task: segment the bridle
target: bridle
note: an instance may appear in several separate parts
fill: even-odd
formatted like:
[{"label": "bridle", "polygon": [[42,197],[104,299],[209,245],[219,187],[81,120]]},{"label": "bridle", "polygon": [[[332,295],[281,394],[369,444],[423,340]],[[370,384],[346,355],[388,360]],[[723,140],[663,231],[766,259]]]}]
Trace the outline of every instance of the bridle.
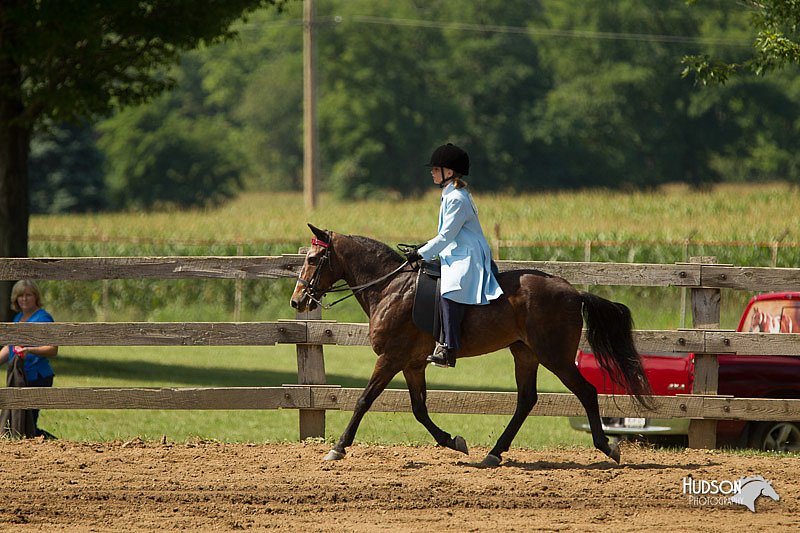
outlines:
[{"label": "bridle", "polygon": [[[351,287],[345,282],[332,286],[327,289],[320,291],[317,288],[323,267],[330,264],[330,259],[331,243],[314,238],[310,244],[320,246],[325,250],[318,262],[310,280],[306,280],[302,278],[302,271],[298,276],[298,282],[303,288],[303,294],[323,309],[330,309],[335,305],[361,292],[366,289],[384,281],[392,277],[403,270],[410,263],[407,259],[399,267],[387,274],[379,278],[364,284]],[[320,299],[329,293],[345,292],[349,290],[353,292],[328,304],[323,304]]]}]

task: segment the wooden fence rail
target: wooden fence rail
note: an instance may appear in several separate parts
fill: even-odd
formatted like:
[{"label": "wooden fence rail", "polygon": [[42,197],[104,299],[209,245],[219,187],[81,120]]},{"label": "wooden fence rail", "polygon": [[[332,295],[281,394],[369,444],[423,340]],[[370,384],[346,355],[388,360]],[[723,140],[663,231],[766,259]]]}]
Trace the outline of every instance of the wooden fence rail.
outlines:
[{"label": "wooden fence rail", "polygon": [[[180,322],[0,323],[0,344],[38,345],[48,343],[65,346],[266,346],[280,344],[300,344],[354,346],[369,346],[368,324],[307,320],[282,320],[275,322]],[[682,352],[726,354],[769,355],[777,353],[784,355],[800,355],[800,335],[768,333],[744,333],[726,330],[685,329],[681,330],[634,330],[634,339],[638,350],[643,353],[656,352]],[[589,350],[584,334],[581,341],[582,349]]]},{"label": "wooden fence rail", "polygon": [[[0,260],[0,279],[104,280],[119,279],[180,279],[184,278],[235,279],[234,321],[240,316],[242,292],[241,279],[267,279],[295,277],[304,257],[299,254],[286,254],[281,256],[243,256],[117,257],[8,258]],[[665,287],[682,287],[681,300],[681,328],[684,324],[685,307],[684,302],[687,289],[703,287],[764,291],[795,290],[798,285],[798,269],[750,267],[737,267],[730,265],[679,263],[673,264],[560,262],[544,261],[497,261],[502,271],[520,268],[534,268],[564,277],[573,284],[586,285],[619,285]],[[108,306],[108,285],[105,281],[103,290],[102,318]]]},{"label": "wooden fence rail", "polygon": [[[304,256],[297,254],[287,254],[280,256],[230,256],[133,257],[7,258],[0,259],[0,280],[34,279],[39,280],[170,279],[206,278],[213,279],[268,279],[296,277]],[[771,291],[796,290],[800,285],[800,268],[745,267],[729,265],[680,263],[672,264],[561,262],[541,261],[497,261],[500,270],[535,269],[563,277],[573,284],[586,285],[617,285],[663,287],[669,286],[692,288],[724,288],[755,291]]]},{"label": "wooden fence rail", "polygon": [[[0,388],[0,402],[3,408],[81,409],[173,409],[177,410],[266,409],[353,410],[362,389],[319,385],[286,385],[279,387],[161,388]],[[717,396],[682,395],[670,397],[659,397],[657,409],[643,409],[626,396],[599,395],[602,416],[629,417],[683,418],[718,420],[751,420],[796,421],[800,406],[800,399],[748,399]],[[429,390],[427,402],[430,412],[456,414],[484,414],[513,415],[517,396],[515,392],[486,392]],[[585,416],[585,412],[575,395],[564,393],[541,393],[531,416]],[[387,389],[373,405],[372,410],[386,412],[412,412],[407,390]]]},{"label": "wooden fence rail", "polygon": [[[136,409],[300,409],[300,437],[323,436],[325,410],[352,410],[361,390],[325,384],[323,345],[369,346],[368,325],[320,320],[319,314],[304,314],[295,319],[272,322],[118,323],[0,323],[0,344],[34,345],[48,343],[66,346],[211,346],[296,344],[298,356],[298,384],[280,387],[186,388],[8,388],[0,389],[0,408],[82,409],[87,408]],[[703,258],[693,263],[661,264],[498,261],[501,271],[523,268],[538,269],[582,285],[678,286],[693,290],[694,329],[634,331],[635,342],[640,352],[693,352],[697,355],[695,395],[658,398],[658,408],[647,412],[626,397],[600,395],[602,416],[638,416],[693,419],[694,428],[690,427],[690,445],[713,447],[716,420],[800,420],[800,400],[751,399],[716,396],[716,354],[800,355],[800,335],[747,333],[719,330],[719,288],[755,291],[797,290],[800,286],[800,269],[748,267],[713,264],[713,259]],[[209,257],[0,258],[0,279],[96,280],[153,278],[158,279],[271,279],[296,277],[304,256],[291,253],[283,256]],[[513,414],[516,392],[467,392],[430,390],[428,396],[429,411],[442,413]],[[542,394],[531,416],[581,416],[585,413],[576,398],[569,394]],[[373,410],[411,412],[406,390],[386,390],[374,405]],[[588,348],[584,337],[581,346]]]}]

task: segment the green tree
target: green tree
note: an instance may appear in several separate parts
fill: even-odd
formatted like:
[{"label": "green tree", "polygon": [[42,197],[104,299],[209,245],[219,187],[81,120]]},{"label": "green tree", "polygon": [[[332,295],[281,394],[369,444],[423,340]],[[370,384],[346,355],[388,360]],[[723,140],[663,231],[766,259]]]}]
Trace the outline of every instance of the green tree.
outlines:
[{"label": "green tree", "polygon": [[320,123],[324,166],[329,170],[332,186],[341,196],[359,197],[380,193],[407,195],[431,186],[423,166],[435,146],[450,141],[465,146],[472,156],[474,184],[485,189],[509,188],[525,181],[532,162],[539,154],[525,133],[547,80],[538,69],[536,48],[528,35],[482,30],[486,26],[509,25],[522,26],[539,18],[538,2],[489,0],[474,4],[456,1],[375,3],[362,0],[354,0],[327,6],[323,17],[339,16],[341,22],[323,27],[319,33],[321,70]]},{"label": "green tree", "polygon": [[634,0],[621,0],[613,2],[585,2],[574,0],[551,4],[545,12],[549,27],[571,38],[545,38],[540,42],[543,62],[553,75],[553,87],[547,94],[534,134],[551,148],[542,165],[541,185],[552,187],[651,187],[668,181],[683,181],[697,186],[722,179],[720,175],[708,162],[719,140],[720,119],[712,108],[692,108],[691,84],[679,76],[681,55],[697,46],[706,10],[691,10],[681,2],[661,2],[657,8]]},{"label": "green tree", "polygon": [[474,179],[469,182],[481,190],[522,190],[536,187],[538,172],[549,148],[533,134],[545,94],[552,88],[552,74],[541,64],[540,45],[531,33],[499,31],[477,31],[480,27],[493,28],[498,26],[523,29],[527,26],[541,27],[545,22],[542,1],[515,2],[449,3],[447,11],[438,16],[444,20],[467,20],[477,29],[473,30],[458,27],[445,29],[443,34],[450,57],[438,55],[433,59],[434,68],[441,73],[442,87],[448,88],[445,97],[457,103],[458,114],[462,117],[464,131],[459,133],[470,148]]},{"label": "green tree", "polygon": [[[734,74],[744,72],[760,75],[792,65],[800,65],[800,3],[795,0],[745,0],[732,4],[736,10],[746,9],[750,19],[750,36],[754,30],[755,35],[752,39],[752,51],[749,57],[738,59],[733,59],[707,54],[696,54],[686,55],[683,60],[685,66],[683,76],[695,76],[698,81],[704,84],[723,84]],[[687,0],[688,5],[699,4],[698,0]]]},{"label": "green tree", "polygon": [[[169,0],[96,2],[83,0],[8,0],[0,3],[0,256],[14,257],[27,255],[29,200],[27,167],[33,126],[45,119],[56,122],[93,118],[107,114],[116,107],[144,102],[172,86],[173,80],[163,74],[164,68],[177,62],[181,53],[205,43],[216,43],[233,37],[230,24],[257,8],[275,3],[281,0]],[[5,282],[0,291],[0,301],[7,301],[10,288]],[[2,317],[9,314],[3,305]]]},{"label": "green tree", "polygon": [[[186,136],[189,130],[195,136],[202,135],[203,150],[214,151],[220,163],[234,161],[241,176],[235,180],[250,189],[297,189],[302,187],[302,26],[294,22],[302,15],[302,2],[286,5],[284,12],[261,10],[233,27],[239,37],[221,45],[198,48],[184,55],[180,64],[171,71],[176,87],[166,96],[140,108],[124,109],[100,124],[101,144],[109,157],[109,176],[113,190],[122,193],[127,182],[158,179],[143,176],[140,168],[133,166],[145,144],[155,149],[151,142],[163,128],[170,128],[169,136],[176,134]],[[114,193],[116,206],[122,208],[128,203],[141,205],[140,198]],[[190,164],[179,159],[192,153],[182,149],[171,156],[173,169]],[[215,191],[198,183],[198,193]],[[216,174],[221,168],[208,168],[208,175]],[[215,126],[215,131],[202,131],[209,125]],[[193,194],[194,203],[205,200]],[[125,143],[116,138],[121,135],[125,137]],[[200,178],[202,174],[199,170],[193,173]],[[209,165],[214,159],[205,159]]]},{"label": "green tree", "polygon": [[340,16],[342,22],[321,27],[318,40],[321,87],[319,98],[319,121],[323,170],[329,177],[329,186],[341,196],[356,197],[387,193],[409,194],[423,186],[423,165],[433,146],[463,129],[455,103],[441,92],[431,90],[443,77],[426,63],[436,49],[445,57],[450,51],[441,44],[441,32],[424,28],[367,22],[362,17],[376,10],[388,18],[411,19],[421,16],[416,5],[408,2],[376,5],[366,0],[332,2],[317,11],[321,17]]},{"label": "green tree", "polygon": [[227,124],[219,117],[185,117],[180,114],[167,112],[170,98],[163,97],[150,105],[130,109],[102,123],[99,127],[102,134],[99,144],[107,158],[106,177],[112,207],[120,209],[144,209],[174,207],[184,208],[217,204],[223,200],[232,197],[241,184],[241,166],[236,155],[238,151],[230,144],[227,134]]},{"label": "green tree", "polygon": [[203,85],[208,91],[208,102],[220,108],[229,124],[233,144],[239,148],[245,168],[243,172],[246,184],[250,189],[289,190],[302,189],[303,135],[303,50],[302,27],[298,22],[302,17],[302,2],[287,5],[280,17],[272,11],[262,11],[255,15],[240,29],[241,39],[224,46],[209,48],[197,52],[202,61]]},{"label": "green tree", "polygon": [[70,213],[95,211],[106,207],[105,186],[103,172],[103,157],[96,145],[94,137],[94,129],[88,124],[76,125],[65,123],[35,134],[32,140],[29,162],[30,192],[31,212],[36,213]]}]

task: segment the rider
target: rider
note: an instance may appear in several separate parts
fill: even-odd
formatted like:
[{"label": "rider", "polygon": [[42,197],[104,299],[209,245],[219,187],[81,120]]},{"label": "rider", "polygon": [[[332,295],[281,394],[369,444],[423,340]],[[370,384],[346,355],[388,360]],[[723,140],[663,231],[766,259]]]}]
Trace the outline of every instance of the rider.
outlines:
[{"label": "rider", "polygon": [[440,304],[444,336],[444,343],[437,342],[434,353],[426,359],[437,366],[454,367],[460,344],[462,318],[467,305],[485,305],[503,295],[492,268],[491,251],[480,225],[475,204],[462,177],[469,174],[469,157],[466,151],[448,142],[434,151],[427,166],[431,167],[431,175],[434,182],[442,188],[442,200],[439,213],[438,234],[407,257],[411,261],[421,259],[431,261],[438,257],[441,261],[441,285]]}]

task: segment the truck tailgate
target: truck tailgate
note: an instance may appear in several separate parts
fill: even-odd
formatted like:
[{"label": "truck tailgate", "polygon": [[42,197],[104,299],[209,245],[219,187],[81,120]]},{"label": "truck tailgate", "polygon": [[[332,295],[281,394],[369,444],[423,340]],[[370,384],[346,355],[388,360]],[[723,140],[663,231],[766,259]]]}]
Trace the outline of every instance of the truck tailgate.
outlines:
[{"label": "truck tailgate", "polygon": [[[668,396],[691,393],[694,376],[694,355],[690,353],[658,353],[656,354],[642,354],[642,363],[655,395]],[[576,364],[581,373],[597,390],[601,394],[612,394],[625,395],[629,392],[622,386],[613,382],[608,374],[600,368],[592,353],[580,351],[576,359]]]}]

